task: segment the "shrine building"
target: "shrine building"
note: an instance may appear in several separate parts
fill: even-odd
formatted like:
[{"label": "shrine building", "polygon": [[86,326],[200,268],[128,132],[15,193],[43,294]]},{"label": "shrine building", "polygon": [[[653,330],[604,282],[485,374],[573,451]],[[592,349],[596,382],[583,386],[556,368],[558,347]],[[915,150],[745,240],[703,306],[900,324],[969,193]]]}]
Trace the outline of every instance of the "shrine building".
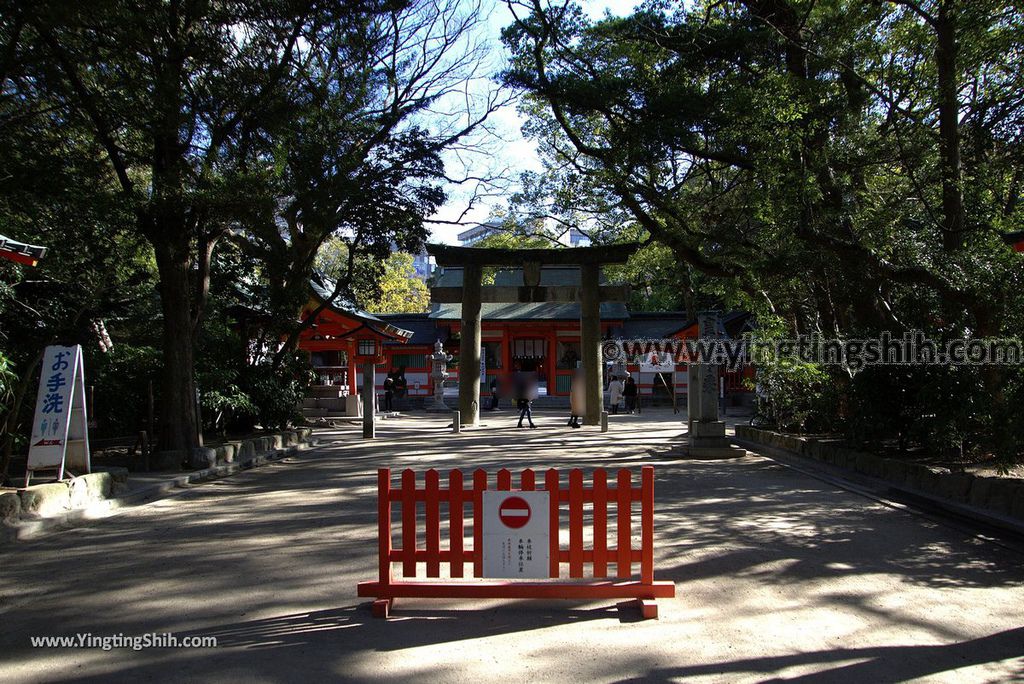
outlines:
[{"label": "shrine building", "polygon": [[[307,406],[309,417],[346,411],[356,416],[356,393],[363,386],[362,363],[371,358],[376,361],[375,382],[379,394],[387,376],[403,379],[404,396],[397,399],[399,408],[416,408],[432,393],[429,357],[439,339],[452,358],[445,390],[454,396],[458,385],[462,311],[461,303],[432,303],[428,313],[371,314],[338,302],[324,306],[334,285],[315,278],[311,283],[312,297],[303,312],[303,317],[317,313],[317,320],[301,334],[299,348],[308,352],[317,379]],[[572,375],[581,364],[581,314],[579,302],[545,301],[525,303],[480,303],[480,395],[489,398],[491,380],[496,377],[504,387],[510,387],[514,372],[536,372],[539,388],[538,406],[567,406]],[[600,303],[600,333],[602,339],[656,340],[697,338],[697,320],[689,320],[684,312],[630,312],[625,302],[607,301]],[[626,369],[638,384],[642,405],[684,406],[688,383],[685,364],[628,363]],[[540,269],[539,285],[543,288],[570,288],[580,286],[579,267],[547,266]],[[750,368],[740,372],[723,373],[723,387],[730,404],[748,403],[752,396],[742,380],[752,375]],[[521,287],[524,277],[522,268],[497,268],[483,274],[484,285],[499,288]],[[463,268],[438,268],[433,289],[435,293],[462,287]],[[739,312],[723,315],[726,335],[738,338],[751,323],[749,314]],[[612,373],[621,373],[623,366],[606,362],[603,372],[605,386]]]}]

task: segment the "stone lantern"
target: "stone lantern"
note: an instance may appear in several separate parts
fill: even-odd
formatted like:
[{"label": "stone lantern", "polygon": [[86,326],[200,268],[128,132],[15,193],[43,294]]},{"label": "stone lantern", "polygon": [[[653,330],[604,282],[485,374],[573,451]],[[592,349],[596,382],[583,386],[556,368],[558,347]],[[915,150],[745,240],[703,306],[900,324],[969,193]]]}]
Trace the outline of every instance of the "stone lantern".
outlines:
[{"label": "stone lantern", "polygon": [[453,357],[444,352],[442,342],[438,339],[435,344],[435,352],[428,357],[431,362],[431,371],[430,376],[432,380],[434,389],[432,400],[427,407],[428,411],[444,412],[448,414],[451,410],[444,401],[443,390],[444,381],[450,376],[447,370],[447,365]]}]

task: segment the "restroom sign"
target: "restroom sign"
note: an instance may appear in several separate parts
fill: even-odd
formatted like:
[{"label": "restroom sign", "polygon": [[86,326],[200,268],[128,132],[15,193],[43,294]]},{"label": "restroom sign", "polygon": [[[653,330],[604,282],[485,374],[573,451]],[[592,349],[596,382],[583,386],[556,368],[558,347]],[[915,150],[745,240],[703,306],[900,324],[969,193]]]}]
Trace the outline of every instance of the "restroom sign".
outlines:
[{"label": "restroom sign", "polygon": [[516,492],[487,490],[483,492],[483,576],[490,578],[514,578],[533,579],[549,577],[549,510],[550,500],[548,492],[539,491],[527,492]]}]

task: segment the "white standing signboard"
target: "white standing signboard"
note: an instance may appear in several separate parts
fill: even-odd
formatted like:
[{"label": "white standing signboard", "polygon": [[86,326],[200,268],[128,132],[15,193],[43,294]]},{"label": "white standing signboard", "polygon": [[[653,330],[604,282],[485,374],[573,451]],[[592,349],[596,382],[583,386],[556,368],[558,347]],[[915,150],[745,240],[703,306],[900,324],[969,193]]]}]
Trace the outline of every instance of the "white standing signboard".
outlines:
[{"label": "white standing signboard", "polygon": [[81,345],[70,346],[50,346],[45,349],[42,362],[39,388],[28,456],[26,487],[30,482],[31,475],[39,471],[56,471],[57,480],[63,479],[66,472],[81,474],[90,472],[84,380],[84,368]]},{"label": "white standing signboard", "polygon": [[511,578],[534,579],[549,578],[549,493],[544,491],[530,492],[513,492],[488,490],[483,492],[483,576],[489,578]]}]

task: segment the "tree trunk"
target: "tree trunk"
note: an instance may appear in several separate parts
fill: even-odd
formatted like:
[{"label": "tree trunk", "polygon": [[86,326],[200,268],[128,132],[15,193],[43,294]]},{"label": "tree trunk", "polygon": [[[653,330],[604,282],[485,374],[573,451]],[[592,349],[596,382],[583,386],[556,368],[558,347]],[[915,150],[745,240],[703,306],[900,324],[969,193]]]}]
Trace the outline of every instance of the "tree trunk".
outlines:
[{"label": "tree trunk", "polygon": [[30,387],[36,371],[43,357],[44,349],[40,349],[39,353],[34,357],[22,373],[8,413],[5,419],[5,424],[3,436],[2,457],[2,464],[0,464],[0,483],[7,483],[9,475],[8,471],[13,450],[15,432],[19,429],[19,421],[24,399]]},{"label": "tree trunk", "polygon": [[160,449],[165,450],[190,450],[199,445],[196,409],[196,387],[194,375],[194,346],[192,304],[190,293],[190,263],[187,237],[183,245],[169,236],[154,242],[155,252],[160,279],[160,289],[163,318],[163,378],[160,402]]},{"label": "tree trunk", "polygon": [[952,0],[942,0],[935,23],[936,40],[935,54],[938,85],[939,140],[943,219],[943,246],[946,251],[956,251],[964,245],[965,215],[963,200],[959,121],[960,105],[957,93],[957,51],[955,18],[952,14]]}]

